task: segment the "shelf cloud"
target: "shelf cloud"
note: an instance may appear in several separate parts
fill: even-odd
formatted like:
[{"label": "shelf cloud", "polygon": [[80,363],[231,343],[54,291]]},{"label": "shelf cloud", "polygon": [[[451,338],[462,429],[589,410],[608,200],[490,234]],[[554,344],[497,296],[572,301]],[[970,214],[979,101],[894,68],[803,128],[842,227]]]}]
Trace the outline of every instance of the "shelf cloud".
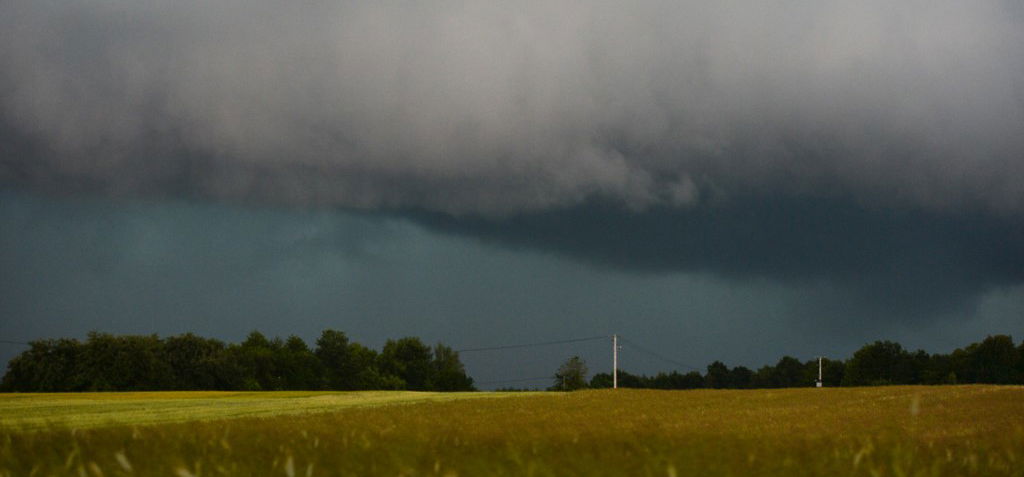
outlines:
[{"label": "shelf cloud", "polygon": [[921,314],[939,307],[968,306],[987,290],[1024,283],[1024,4],[1018,1],[646,1],[442,1],[429,2],[110,0],[10,0],[0,4],[0,186],[45,193],[184,198],[400,215],[434,230],[467,235],[507,246],[545,250],[614,268],[647,272],[697,271],[729,277],[833,282],[886,309]]},{"label": "shelf cloud", "polygon": [[1019,216],[1024,209],[1024,7],[1016,1],[804,2],[591,1],[281,2],[263,0],[173,1],[81,0],[66,2],[13,0],[0,5],[0,104],[4,137],[0,180],[20,186],[124,194],[171,194],[291,205],[375,209],[415,208],[458,215],[504,216],[573,207],[598,198],[638,211],[660,206],[687,207],[738,194],[845,197],[866,204],[940,210],[975,210]]}]

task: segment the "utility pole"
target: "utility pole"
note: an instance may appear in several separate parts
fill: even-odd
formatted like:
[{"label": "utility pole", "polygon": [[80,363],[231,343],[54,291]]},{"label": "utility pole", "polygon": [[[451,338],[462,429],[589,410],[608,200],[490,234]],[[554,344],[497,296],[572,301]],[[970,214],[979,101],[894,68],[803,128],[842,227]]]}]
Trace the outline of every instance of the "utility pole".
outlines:
[{"label": "utility pole", "polygon": [[816,383],[816,387],[820,388],[823,387],[822,370],[822,364],[823,358],[819,355],[818,360],[819,368],[818,379]]},{"label": "utility pole", "polygon": [[617,355],[618,355],[617,334],[613,334],[612,339],[613,337],[613,389],[617,389],[617,367],[618,369],[617,360],[618,362]]}]

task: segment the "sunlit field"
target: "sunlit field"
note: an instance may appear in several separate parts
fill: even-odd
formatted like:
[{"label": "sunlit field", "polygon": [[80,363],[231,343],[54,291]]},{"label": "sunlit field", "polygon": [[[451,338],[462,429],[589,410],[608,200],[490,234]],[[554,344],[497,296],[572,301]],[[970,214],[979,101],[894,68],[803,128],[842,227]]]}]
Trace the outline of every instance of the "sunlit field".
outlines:
[{"label": "sunlit field", "polygon": [[463,393],[442,395],[427,393],[135,393],[36,395],[0,395],[0,475],[170,476],[493,475],[649,475],[654,476],[793,475],[935,476],[940,475],[1024,476],[1024,388],[1011,386],[902,387],[727,391],[612,390],[529,394]]},{"label": "sunlit field", "polygon": [[331,412],[352,407],[359,407],[506,396],[510,393],[453,393],[397,391],[319,392],[286,391],[278,392],[184,392],[49,393],[45,394],[0,394],[0,428],[23,430],[36,430],[48,428],[74,428],[81,429],[121,425],[141,425],[193,421],[218,420],[247,417],[269,417]]}]

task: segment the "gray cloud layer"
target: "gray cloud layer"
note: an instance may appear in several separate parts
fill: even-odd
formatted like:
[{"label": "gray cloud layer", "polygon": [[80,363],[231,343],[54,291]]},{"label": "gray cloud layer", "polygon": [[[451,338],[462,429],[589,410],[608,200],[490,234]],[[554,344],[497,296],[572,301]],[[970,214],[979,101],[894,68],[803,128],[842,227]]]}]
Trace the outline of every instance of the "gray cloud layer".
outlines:
[{"label": "gray cloud layer", "polygon": [[1014,217],[1024,213],[1024,8],[1018,1],[702,2],[523,1],[341,2],[78,0],[68,1],[9,0],[0,9],[0,182],[42,189],[80,189],[125,194],[175,194],[277,203],[365,208],[419,208],[442,213],[495,215],[569,208],[599,198],[635,210],[692,205],[739,194],[838,197],[873,206],[895,206],[941,212],[971,210]]}]

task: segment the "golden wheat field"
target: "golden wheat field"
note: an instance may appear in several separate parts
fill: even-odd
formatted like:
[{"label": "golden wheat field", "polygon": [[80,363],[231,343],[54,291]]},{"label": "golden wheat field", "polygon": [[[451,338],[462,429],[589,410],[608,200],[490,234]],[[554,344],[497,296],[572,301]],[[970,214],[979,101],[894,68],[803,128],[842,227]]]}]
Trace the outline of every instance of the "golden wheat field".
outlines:
[{"label": "golden wheat field", "polygon": [[563,475],[722,476],[734,475],[993,476],[1024,476],[1024,388],[1017,386],[894,387],[728,391],[601,390],[570,393],[461,393],[444,395],[402,392],[344,393],[131,393],[38,395],[0,395],[0,476],[309,476],[408,475],[473,476],[496,475],[558,476]]}]

